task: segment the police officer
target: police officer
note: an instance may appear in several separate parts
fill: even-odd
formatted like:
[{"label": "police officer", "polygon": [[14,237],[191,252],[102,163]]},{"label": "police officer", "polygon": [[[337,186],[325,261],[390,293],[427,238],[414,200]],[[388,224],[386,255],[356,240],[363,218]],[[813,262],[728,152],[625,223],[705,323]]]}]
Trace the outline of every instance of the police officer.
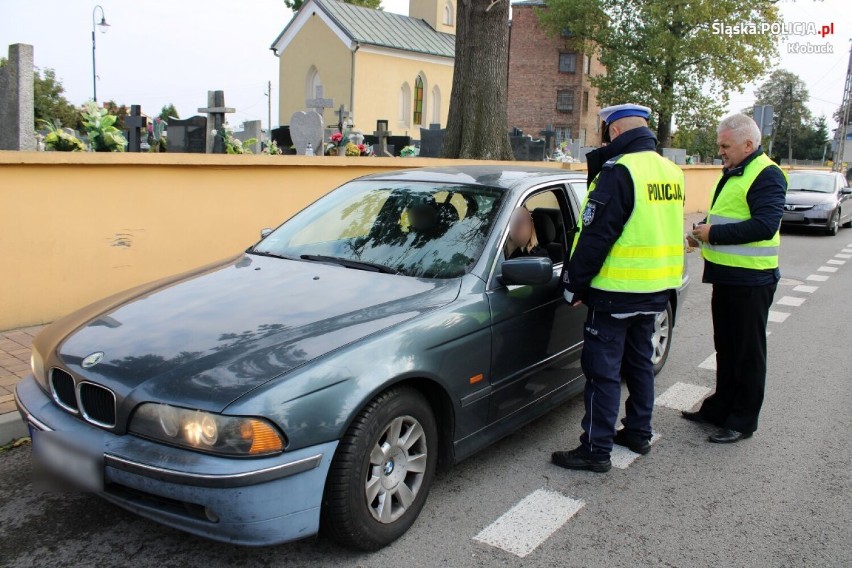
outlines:
[{"label": "police officer", "polygon": [[683,411],[683,417],[689,420],[714,424],[720,429],[708,437],[713,443],[734,443],[751,436],[756,429],[764,395],[767,361],[766,330],[768,314],[780,276],[778,257],[780,242],[780,228],[787,187],[786,174],[761,150],[761,131],[749,116],[734,114],[723,118],[717,130],[719,150],[723,163],[723,171],[717,184],[706,223],[698,225],[693,232],[691,246],[700,243],[705,263],[703,282],[713,284],[711,304],[717,364],[716,392],[705,400],[697,412]]},{"label": "police officer", "polygon": [[[647,125],[650,109],[640,105],[626,104],[601,109],[605,140],[611,143],[588,154],[590,187],[582,209],[582,220],[563,277],[566,300],[575,305],[582,303],[588,306],[581,363],[586,379],[584,396],[585,410],[579,447],[570,451],[557,451],[552,454],[552,463],[570,469],[606,472],[611,468],[610,455],[614,442],[641,454],[650,452],[651,423],[654,395],[653,347],[652,342],[656,316],[666,308],[671,290],[681,286],[683,270],[683,215],[684,177],[680,167],[656,153],[657,138]],[[620,384],[624,377],[629,391],[623,430],[615,431],[620,405]]]}]

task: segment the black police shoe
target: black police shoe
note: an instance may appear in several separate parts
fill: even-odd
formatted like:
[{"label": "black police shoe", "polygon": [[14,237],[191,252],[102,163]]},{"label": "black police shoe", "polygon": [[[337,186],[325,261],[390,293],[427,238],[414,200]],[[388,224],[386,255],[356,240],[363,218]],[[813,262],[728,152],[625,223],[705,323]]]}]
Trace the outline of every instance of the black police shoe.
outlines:
[{"label": "black police shoe", "polygon": [[709,441],[713,443],[724,444],[735,443],[743,439],[751,438],[752,433],[744,433],[731,429],[723,428],[708,437]]},{"label": "black police shoe", "polygon": [[591,471],[601,473],[608,472],[612,466],[610,458],[603,460],[594,458],[581,446],[573,450],[552,452],[552,463],[559,466],[567,469]]},{"label": "black police shoe", "polygon": [[617,445],[626,447],[637,454],[646,455],[651,451],[651,444],[649,439],[628,433],[625,429],[616,431],[613,441]]}]

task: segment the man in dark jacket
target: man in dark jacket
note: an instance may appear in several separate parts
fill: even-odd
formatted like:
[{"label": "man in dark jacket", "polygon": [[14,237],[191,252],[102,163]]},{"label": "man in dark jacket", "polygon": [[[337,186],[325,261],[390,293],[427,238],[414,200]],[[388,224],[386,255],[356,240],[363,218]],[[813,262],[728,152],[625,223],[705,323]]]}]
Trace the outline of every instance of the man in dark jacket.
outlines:
[{"label": "man in dark jacket", "polygon": [[761,132],[749,116],[735,114],[724,118],[717,129],[719,149],[724,168],[715,190],[707,221],[695,227],[690,244],[694,246],[700,242],[705,263],[703,282],[713,284],[711,305],[717,365],[715,393],[706,399],[697,412],[683,411],[683,417],[689,420],[714,424],[720,429],[708,438],[713,443],[733,443],[751,436],[756,429],[764,396],[767,354],[766,333],[768,314],[780,276],[778,257],[780,242],[780,227],[787,187],[786,175],[760,149]]},{"label": "man in dark jacket", "polygon": [[[655,153],[657,138],[647,126],[650,109],[637,105],[619,105],[601,110],[605,133],[613,142],[588,154],[590,186],[583,209],[581,226],[563,276],[566,301],[588,305],[581,364],[586,378],[582,444],[574,450],[553,452],[552,462],[565,468],[605,472],[611,468],[610,454],[614,442],[644,455],[650,451],[651,423],[654,396],[653,347],[652,341],[656,316],[666,309],[672,289],[681,286],[683,270],[683,172],[674,164]],[[620,406],[620,384],[624,377],[630,394],[626,404],[625,428],[615,433],[615,426]]]}]

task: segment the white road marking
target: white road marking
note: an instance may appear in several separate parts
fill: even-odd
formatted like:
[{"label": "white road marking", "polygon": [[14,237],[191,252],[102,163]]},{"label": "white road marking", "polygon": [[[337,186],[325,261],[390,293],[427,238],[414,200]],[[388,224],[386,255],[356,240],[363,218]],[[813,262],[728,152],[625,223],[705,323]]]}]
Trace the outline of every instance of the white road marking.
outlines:
[{"label": "white road marking", "polygon": [[583,501],[567,497],[556,491],[545,489],[538,489],[526,497],[475,536],[473,540],[499,548],[522,558],[527,556],[565,523],[585,505]]},{"label": "white road marking", "polygon": [[768,321],[776,323],[782,323],[789,317],[790,313],[780,312],[770,310],[768,313]]},{"label": "white road marking", "polygon": [[693,407],[709,393],[711,389],[707,387],[685,383],[677,382],[655,399],[655,405],[662,406],[678,410],[688,410]]},{"label": "white road marking", "polygon": [[827,281],[829,277],[824,275],[822,275],[812,274],[807,277],[806,280],[811,281],[818,281],[822,282]]},{"label": "white road marking", "polygon": [[822,272],[826,272],[833,273],[838,271],[839,269],[836,267],[822,266],[817,269],[817,271]]},{"label": "white road marking", "polygon": [[834,256],[837,258],[844,259],[848,259],[852,258],[852,254],[845,254],[839,253]]},{"label": "white road marking", "polygon": [[812,293],[819,289],[819,286],[800,285],[793,288],[793,292]]},{"label": "white road marking", "polygon": [[829,259],[826,264],[838,265],[842,265],[846,264],[846,260],[841,260]]},{"label": "white road marking", "polygon": [[[631,465],[640,455],[622,446],[614,445],[610,457],[613,467],[620,469],[625,469]],[[655,432],[652,435],[650,442],[652,446],[661,436]]]},{"label": "white road marking", "polygon": [[710,370],[717,370],[716,356],[715,352],[712,354],[700,364],[699,363],[698,368]]},{"label": "white road marking", "polygon": [[806,299],[804,298],[788,296],[784,296],[777,300],[776,304],[778,305],[793,306],[797,307],[802,305]]},{"label": "white road marking", "polygon": [[[840,251],[843,253],[852,254],[852,248],[847,248]],[[850,246],[852,246],[851,244]]]}]

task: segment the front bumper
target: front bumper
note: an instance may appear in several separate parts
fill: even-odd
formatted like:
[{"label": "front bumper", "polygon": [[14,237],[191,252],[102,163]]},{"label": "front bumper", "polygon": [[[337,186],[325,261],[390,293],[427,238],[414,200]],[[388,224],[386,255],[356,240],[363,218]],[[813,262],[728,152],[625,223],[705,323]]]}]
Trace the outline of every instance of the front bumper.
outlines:
[{"label": "front bumper", "polygon": [[321,500],[328,470],[337,445],[335,441],[266,458],[236,459],[210,455],[168,446],[130,435],[118,436],[90,425],[61,410],[30,376],[19,382],[15,391],[15,400],[22,417],[32,430],[63,432],[73,436],[102,439],[103,471],[103,488],[95,493],[109,501],[141,516],[190,533],[219,541],[252,546],[265,546],[304,538],[318,533]]},{"label": "front bumper", "polygon": [[789,226],[793,226],[810,227],[822,229],[828,228],[830,220],[835,210],[816,210],[810,209],[799,212],[784,212],[782,218],[782,225]]}]

